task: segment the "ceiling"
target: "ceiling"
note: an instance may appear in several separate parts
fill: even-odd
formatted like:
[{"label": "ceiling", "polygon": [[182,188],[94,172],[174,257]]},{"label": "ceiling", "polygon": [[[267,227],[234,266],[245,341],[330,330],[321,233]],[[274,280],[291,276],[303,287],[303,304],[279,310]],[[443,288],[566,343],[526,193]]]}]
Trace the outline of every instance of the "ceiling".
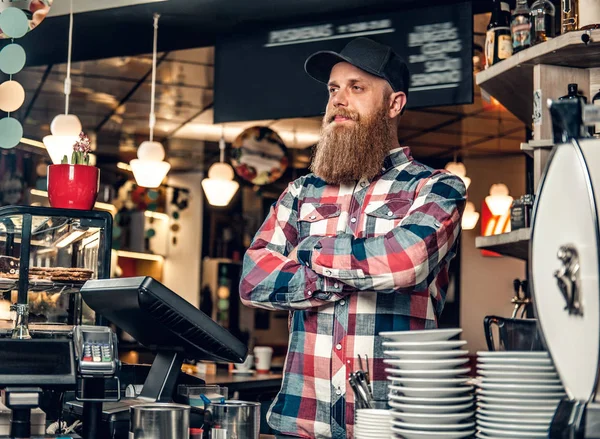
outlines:
[{"label": "ceiling", "polygon": [[[155,136],[166,145],[168,158],[175,170],[204,169],[218,158],[217,144],[222,132],[229,143],[245,128],[254,125],[266,125],[278,132],[288,147],[293,148],[296,167],[307,167],[310,159],[310,147],[319,137],[320,117],[229,123],[222,126],[213,124],[214,46],[199,48],[175,50],[158,53]],[[99,163],[127,162],[135,156],[137,144],[147,139],[151,91],[151,55],[145,54],[76,62],[72,66],[72,93],[70,101],[70,112],[79,116],[85,131],[94,134]],[[455,154],[472,157],[519,154],[519,143],[525,139],[525,125],[498,105],[488,104],[481,97],[480,91],[476,87],[474,104],[469,105],[411,110],[404,115],[402,120],[401,143],[412,147],[414,156],[421,159],[451,159]],[[14,76],[26,89],[26,103],[13,116],[21,120],[24,126],[25,137],[39,141],[50,132],[49,123],[58,114],[64,112],[63,82],[66,70],[65,64],[50,64],[42,66],[29,67]],[[475,43],[483,46],[483,35],[490,16],[475,15]],[[0,83],[5,80],[0,73]]]}]

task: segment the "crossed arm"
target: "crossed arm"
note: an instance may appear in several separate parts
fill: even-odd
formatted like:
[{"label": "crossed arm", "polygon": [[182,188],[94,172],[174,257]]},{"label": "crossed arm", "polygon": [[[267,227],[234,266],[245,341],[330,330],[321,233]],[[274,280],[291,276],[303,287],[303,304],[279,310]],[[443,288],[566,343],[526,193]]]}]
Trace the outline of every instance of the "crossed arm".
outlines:
[{"label": "crossed arm", "polygon": [[293,310],[317,307],[339,300],[353,291],[366,290],[390,293],[400,290],[408,290],[425,281],[431,273],[436,274],[444,258],[451,249],[460,232],[460,219],[465,199],[465,187],[460,179],[448,173],[436,173],[423,182],[410,210],[399,226],[386,235],[373,238],[357,238],[349,234],[325,237],[313,235],[298,243],[298,196],[302,183],[297,181],[288,186],[261,227],[244,258],[243,273],[240,289],[241,300],[245,305],[263,308]]}]

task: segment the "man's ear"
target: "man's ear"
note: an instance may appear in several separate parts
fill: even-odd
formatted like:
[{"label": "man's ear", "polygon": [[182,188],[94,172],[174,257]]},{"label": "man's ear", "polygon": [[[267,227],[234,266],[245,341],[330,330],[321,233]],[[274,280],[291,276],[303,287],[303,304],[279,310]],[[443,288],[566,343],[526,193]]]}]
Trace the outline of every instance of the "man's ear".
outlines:
[{"label": "man's ear", "polygon": [[401,92],[391,93],[389,100],[389,117],[392,119],[400,115],[402,111],[406,104],[407,100],[406,96],[404,92],[400,91]]}]

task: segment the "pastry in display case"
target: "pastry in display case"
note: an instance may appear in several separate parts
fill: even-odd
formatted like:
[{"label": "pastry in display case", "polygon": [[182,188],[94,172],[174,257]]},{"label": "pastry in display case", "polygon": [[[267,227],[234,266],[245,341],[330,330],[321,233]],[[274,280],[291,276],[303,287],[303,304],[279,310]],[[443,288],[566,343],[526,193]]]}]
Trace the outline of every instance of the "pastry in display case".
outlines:
[{"label": "pastry in display case", "polygon": [[29,338],[29,331],[49,332],[67,330],[74,325],[93,324],[97,317],[81,300],[79,290],[87,280],[108,278],[110,274],[112,229],[112,217],[109,212],[60,209],[24,206],[10,206],[0,208],[0,335],[16,338]]}]

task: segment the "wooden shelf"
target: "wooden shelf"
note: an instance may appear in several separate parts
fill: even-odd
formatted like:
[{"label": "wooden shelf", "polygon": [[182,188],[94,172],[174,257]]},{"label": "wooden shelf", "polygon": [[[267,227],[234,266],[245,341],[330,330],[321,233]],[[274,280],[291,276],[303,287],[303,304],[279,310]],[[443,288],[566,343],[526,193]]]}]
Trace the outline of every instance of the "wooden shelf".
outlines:
[{"label": "wooden shelf", "polygon": [[[484,90],[495,98],[509,111],[529,126],[532,124],[533,103],[532,92],[534,88],[533,71],[534,66],[540,64],[579,68],[591,68],[600,67],[600,30],[592,30],[591,35],[591,41],[587,46],[583,43],[581,37],[587,31],[578,31],[565,34],[520,52],[505,60],[481,72],[476,75],[476,83]],[[542,100],[546,99],[542,95]]]},{"label": "wooden shelf", "polygon": [[520,143],[520,150],[532,157],[534,157],[534,151],[537,149],[552,149],[555,143],[551,140],[532,140],[525,143]]},{"label": "wooden shelf", "polygon": [[484,236],[476,237],[476,242],[475,244],[477,248],[496,252],[505,256],[509,256],[524,260],[529,259],[529,243],[531,232],[530,228],[520,229],[499,235],[489,236]]}]

